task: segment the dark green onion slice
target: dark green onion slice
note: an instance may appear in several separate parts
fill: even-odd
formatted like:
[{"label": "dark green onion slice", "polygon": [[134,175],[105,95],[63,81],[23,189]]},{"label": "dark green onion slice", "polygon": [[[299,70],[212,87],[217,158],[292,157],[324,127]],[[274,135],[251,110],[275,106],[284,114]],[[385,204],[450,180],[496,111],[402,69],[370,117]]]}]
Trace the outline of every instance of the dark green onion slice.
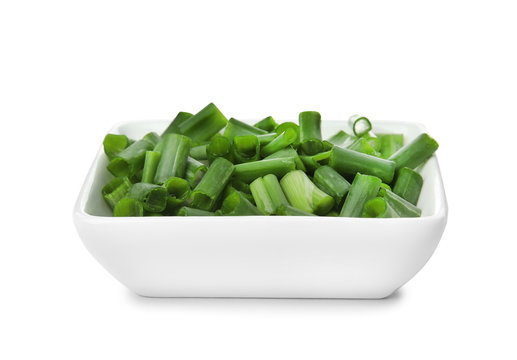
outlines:
[{"label": "dark green onion slice", "polygon": [[198,209],[210,211],[216,203],[217,199],[224,189],[229,181],[234,171],[234,165],[230,162],[222,157],[218,157],[214,161],[208,169],[208,170],[191,194],[191,198],[192,202],[190,206]]},{"label": "dark green onion slice", "polygon": [[227,125],[228,121],[218,108],[212,103],[211,103],[196,114],[190,117],[177,126],[179,133],[189,137],[193,143],[197,143],[211,139],[212,137]]},{"label": "dark green onion slice", "polygon": [[114,208],[119,201],[126,196],[132,184],[127,177],[119,177],[112,180],[102,188],[102,193],[103,197],[110,207]]},{"label": "dark green onion slice", "polygon": [[222,215],[229,216],[247,216],[264,215],[261,211],[244,197],[240,192],[237,191],[232,193],[226,197],[222,204],[221,211]]},{"label": "dark green onion slice", "polygon": [[349,119],[349,123],[354,132],[355,136],[360,137],[366,134],[372,130],[372,126],[370,120],[365,117],[363,117],[359,115],[352,115]]},{"label": "dark green onion slice", "polygon": [[144,210],[151,212],[160,212],[164,210],[167,204],[167,190],[163,187],[158,185],[146,183],[135,183],[130,189],[127,196],[128,197],[138,200],[142,203]]},{"label": "dark green onion slice", "polygon": [[313,155],[323,151],[323,147],[321,133],[321,116],[318,112],[314,111],[307,111],[299,113],[300,135],[300,140],[302,149],[306,155]]},{"label": "dark green onion slice", "polygon": [[159,152],[151,151],[147,151],[145,157],[145,158],[141,181],[147,183],[154,183],[154,180],[156,172],[161,156]]},{"label": "dark green onion slice", "polygon": [[108,158],[108,159],[112,159],[114,157],[123,150],[129,146],[129,138],[125,135],[111,134],[107,134],[104,139],[103,144],[104,151]]},{"label": "dark green onion slice", "polygon": [[203,210],[187,207],[183,206],[185,207],[181,207],[177,213],[177,216],[215,216],[215,214],[216,213]]},{"label": "dark green onion slice", "polygon": [[186,112],[179,112],[169,125],[163,132],[161,136],[163,137],[164,135],[174,133],[180,133],[179,126],[187,120],[193,116],[193,114]]},{"label": "dark green onion slice", "polygon": [[265,131],[270,132],[275,130],[278,125],[275,121],[272,116],[268,116],[254,125],[256,127]]},{"label": "dark green onion slice", "polygon": [[364,205],[370,200],[377,196],[382,182],[380,178],[368,175],[363,175],[359,173],[355,176],[340,213],[340,216],[345,217],[362,217]]},{"label": "dark green onion slice", "polygon": [[393,192],[408,201],[414,205],[416,205],[418,201],[422,189],[423,183],[423,179],[421,175],[415,171],[409,168],[404,167],[400,169],[396,180],[393,188]]},{"label": "dark green onion slice", "polygon": [[161,154],[161,158],[157,167],[154,182],[157,184],[163,184],[168,179],[172,177],[184,177],[187,163],[187,159],[190,151],[191,141],[188,137],[177,134],[166,134],[164,138],[163,148]]},{"label": "dark green onion slice", "polygon": [[339,207],[348,192],[351,185],[349,182],[330,166],[326,165],[318,168],[314,173],[313,180],[314,184],[326,193],[332,196]]},{"label": "dark green onion slice", "polygon": [[395,162],[397,171],[403,167],[407,167],[413,169],[424,163],[432,156],[439,146],[437,142],[427,134],[421,134],[408,144],[401,148],[389,157],[389,160]]},{"label": "dark green onion slice", "polygon": [[270,155],[287,147],[295,142],[298,136],[295,130],[291,128],[287,129],[273,140],[263,147],[260,152],[262,157],[266,157]]},{"label": "dark green onion slice", "polygon": [[238,120],[234,118],[230,118],[224,132],[224,136],[230,139],[232,139],[237,136],[252,135],[256,135],[267,134],[267,131],[261,129],[250,125]]},{"label": "dark green onion slice", "polygon": [[271,174],[281,177],[290,171],[295,169],[296,166],[293,158],[279,158],[277,159],[267,159],[235,165],[234,177],[244,182],[249,183],[259,177]]},{"label": "dark green onion slice", "polygon": [[122,199],[115,205],[114,212],[114,217],[125,217],[144,216],[144,211],[143,206],[141,202],[135,199],[126,197]]}]

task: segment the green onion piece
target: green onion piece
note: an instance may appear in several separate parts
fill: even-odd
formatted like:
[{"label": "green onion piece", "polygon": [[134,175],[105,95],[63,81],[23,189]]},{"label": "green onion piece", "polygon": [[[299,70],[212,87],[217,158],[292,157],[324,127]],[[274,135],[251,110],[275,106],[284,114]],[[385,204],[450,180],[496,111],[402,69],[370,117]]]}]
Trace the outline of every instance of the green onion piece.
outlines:
[{"label": "green onion piece", "polygon": [[290,205],[282,189],[277,177],[272,174],[268,174],[261,179],[263,179],[263,183],[270,197],[273,204],[273,208],[275,209],[274,213],[276,213],[277,208],[282,205],[290,206]]},{"label": "green onion piece", "polygon": [[349,146],[352,143],[357,139],[356,137],[348,134],[345,131],[341,130],[335,134],[328,139],[327,141],[335,145],[345,147]]},{"label": "green onion piece", "polygon": [[245,135],[243,136],[238,136],[234,137],[233,142],[233,151],[234,159],[239,163],[254,161],[259,160],[260,154],[260,144],[258,139],[256,135]]},{"label": "green onion piece", "polygon": [[154,145],[153,151],[161,154],[163,147],[163,138],[161,138],[155,146]]},{"label": "green onion piece", "polygon": [[365,203],[377,196],[382,182],[379,178],[374,176],[364,175],[357,173],[351,186],[340,213],[340,216],[345,217],[360,217],[362,216]]},{"label": "green onion piece", "polygon": [[256,127],[260,129],[264,130],[268,132],[274,131],[275,129],[278,125],[275,121],[272,116],[268,116],[254,125]]},{"label": "green onion piece", "polygon": [[315,160],[314,160],[312,156],[305,155],[301,155],[300,158],[303,163],[307,173],[312,174],[322,165]]},{"label": "green onion piece", "polygon": [[376,197],[366,202],[363,208],[363,212],[362,217],[373,218],[398,218],[399,216],[393,209],[390,205],[388,205],[384,198],[380,197]]},{"label": "green onion piece", "polygon": [[154,181],[157,184],[163,184],[168,179],[172,177],[183,177],[185,174],[185,170],[190,149],[191,142],[189,138],[185,136],[177,134],[166,134],[164,138],[163,148],[161,154],[161,158],[158,165]]},{"label": "green onion piece", "polygon": [[207,152],[207,148],[209,144],[202,144],[204,145],[200,145],[192,147],[191,147],[189,155],[193,158],[197,160],[207,160],[208,158]]},{"label": "green onion piece", "polygon": [[365,135],[364,134],[362,138],[366,139],[370,145],[379,156],[380,156],[380,152],[381,144],[380,139],[371,131]]},{"label": "green onion piece", "polygon": [[245,216],[264,215],[261,211],[245,198],[240,192],[237,191],[232,193],[226,197],[222,204],[221,211],[222,215],[229,216]]},{"label": "green onion piece", "polygon": [[264,183],[263,178],[256,178],[250,185],[251,192],[256,205],[259,210],[265,214],[269,215],[274,213],[276,209],[272,200],[268,192]]},{"label": "green onion piece", "polygon": [[423,184],[423,179],[421,175],[415,171],[409,168],[405,167],[400,169],[396,180],[393,188],[393,192],[411,203],[411,204],[416,205],[418,201]]},{"label": "green onion piece", "polygon": [[168,179],[164,184],[164,188],[166,189],[168,195],[167,200],[167,210],[171,211],[184,203],[188,198],[190,194],[190,186],[187,180],[177,177],[173,177]]},{"label": "green onion piece", "polygon": [[334,147],[330,156],[329,165],[335,169],[339,173],[344,176],[353,176],[357,173],[372,175],[381,178],[384,182],[389,183],[393,180],[396,164],[392,161],[365,154],[355,151],[338,147]]},{"label": "green onion piece", "polygon": [[107,168],[112,174],[118,177],[125,176],[132,177],[140,170],[143,168],[146,151],[154,149],[152,148],[156,145],[146,139],[142,139],[135,142],[119,153],[113,158],[110,161]]},{"label": "green onion piece", "polygon": [[386,189],[392,191],[391,187],[387,184],[385,183],[381,183],[381,189]]},{"label": "green onion piece", "polygon": [[181,207],[177,213],[177,216],[213,216],[216,214],[213,212],[211,212],[203,210],[187,207],[183,206],[185,207]]},{"label": "green onion piece", "polygon": [[334,146],[334,144],[326,140],[323,140],[322,142],[323,146],[323,150],[321,151],[325,152],[330,151]]},{"label": "green onion piece", "polygon": [[130,181],[127,177],[119,177],[112,180],[102,188],[102,193],[103,197],[110,207],[114,208],[117,203],[123,198],[127,195],[128,191],[132,185]]},{"label": "green onion piece", "polygon": [[174,133],[180,133],[179,128],[180,124],[184,123],[185,121],[193,116],[193,114],[186,112],[179,112],[169,125],[163,132],[161,136],[163,137],[164,135]]},{"label": "green onion piece", "polygon": [[373,148],[368,140],[364,138],[357,138],[356,140],[347,147],[347,149],[353,150],[358,152],[370,155],[375,156],[379,153]]},{"label": "green onion piece", "polygon": [[278,151],[287,147],[295,142],[297,138],[296,130],[289,128],[279,135],[273,140],[261,149],[260,153],[262,157],[266,157]]},{"label": "green onion piece", "polygon": [[188,137],[195,143],[197,143],[208,140],[226,126],[228,122],[226,118],[214,104],[210,103],[204,108],[196,114],[182,122],[178,127],[178,132]]},{"label": "green onion piece", "polygon": [[234,178],[232,180],[231,178],[230,184],[237,190],[242,192],[246,194],[251,194],[251,192],[250,185],[247,183],[241,180]]},{"label": "green onion piece", "polygon": [[241,193],[243,197],[247,199],[248,201],[254,205],[255,205],[255,201],[251,192],[247,193],[238,190],[230,184],[228,184],[225,188],[222,194],[222,196],[220,196],[218,200],[221,203],[219,204],[216,203],[215,209],[221,206],[223,200],[230,195],[235,192],[237,192]]},{"label": "green onion piece", "polygon": [[389,206],[401,217],[420,217],[422,211],[417,207],[401,197],[391,191],[384,189],[380,190],[379,195],[383,197],[386,201]]},{"label": "green onion piece", "polygon": [[218,134],[213,137],[206,150],[208,159],[211,164],[216,158],[221,157],[231,161],[233,160],[232,153],[232,144],[230,140],[226,137]]},{"label": "green onion piece", "polygon": [[261,146],[264,146],[268,144],[276,138],[279,134],[275,132],[274,133],[270,133],[258,135],[256,135],[258,139]]},{"label": "green onion piece", "polygon": [[280,181],[281,187],[289,202],[293,206],[301,210],[319,215],[324,215],[331,210],[334,204],[334,200],[333,197],[327,194],[314,185],[306,174],[302,171],[298,170],[294,170],[285,175]]},{"label": "green onion piece", "polygon": [[321,164],[329,159],[330,159],[331,154],[331,150],[327,150],[329,151],[322,152],[314,155],[313,154],[312,159],[315,161]]},{"label": "green onion piece", "polygon": [[108,158],[108,159],[112,159],[114,157],[123,150],[129,146],[129,138],[125,135],[111,134],[107,134],[104,139],[103,143],[104,151]]},{"label": "green onion piece", "polygon": [[277,209],[276,215],[285,216],[317,216],[309,212],[301,210],[295,207],[288,205],[280,205]]},{"label": "green onion piece", "polygon": [[349,119],[349,123],[354,132],[355,136],[360,137],[366,134],[372,130],[372,126],[370,120],[365,117],[363,117],[359,115],[352,115]]},{"label": "green onion piece", "polygon": [[297,171],[298,170],[306,171],[305,165],[304,164],[296,150],[290,147],[283,149],[276,152],[264,158],[264,160],[269,159],[290,158],[294,159]]},{"label": "green onion piece", "polygon": [[299,113],[300,135],[300,139],[302,150],[308,155],[313,155],[323,151],[323,147],[321,133],[321,116],[318,112],[314,111],[307,111]]},{"label": "green onion piece", "polygon": [[139,169],[138,171],[129,178],[131,182],[131,183],[135,184],[136,183],[141,182],[143,171],[143,169]]},{"label": "green onion piece", "polygon": [[210,211],[216,203],[218,196],[222,193],[234,171],[234,165],[229,161],[221,157],[215,159],[204,176],[191,194],[191,198],[192,202],[190,206],[198,209]]},{"label": "green onion piece", "polygon": [[256,135],[267,134],[267,131],[258,128],[245,123],[234,118],[230,118],[224,132],[224,136],[230,139],[232,139],[237,136],[252,135]]},{"label": "green onion piece", "polygon": [[407,167],[413,169],[427,161],[432,156],[439,146],[437,142],[427,134],[421,134],[408,144],[401,148],[389,157],[390,160],[395,162],[397,171],[403,167]]},{"label": "green onion piece", "polygon": [[269,174],[273,174],[279,177],[281,177],[290,171],[295,169],[296,166],[293,158],[279,158],[277,159],[267,159],[235,165],[234,177],[242,181],[249,183],[257,178]]},{"label": "green onion piece", "polygon": [[325,215],[328,217],[339,217],[339,213],[335,210],[331,210],[330,212]]},{"label": "green onion piece", "polygon": [[143,169],[141,182],[149,183],[153,183],[155,178],[156,170],[158,166],[161,156],[159,152],[151,151],[146,151],[144,165]]},{"label": "green onion piece", "polygon": [[158,144],[161,139],[159,135],[157,133],[153,132],[150,132],[148,133],[141,139],[145,140],[149,142],[153,145],[153,149]]},{"label": "green onion piece", "polygon": [[276,134],[280,134],[284,132],[289,128],[291,128],[295,131],[297,135],[297,139],[295,141],[293,145],[296,149],[299,146],[300,142],[300,127],[296,124],[293,122],[284,122],[280,124],[279,124],[275,130]]},{"label": "green onion piece", "polygon": [[402,147],[404,143],[403,134],[378,134],[377,137],[380,143],[380,150],[382,158],[388,158]]},{"label": "green onion piece", "polygon": [[208,169],[206,165],[193,158],[189,156],[187,159],[187,162],[185,174],[185,178],[189,183],[192,188],[196,186],[202,178]]},{"label": "green onion piece", "polygon": [[340,206],[345,197],[348,192],[350,187],[350,183],[331,167],[327,165],[318,168],[314,173],[313,180],[314,184],[326,193],[330,195],[334,198],[336,204]]},{"label": "green onion piece", "polygon": [[116,204],[114,208],[114,213],[115,218],[116,217],[144,216],[144,211],[143,206],[141,202],[135,199],[126,197],[122,199]]},{"label": "green onion piece", "polygon": [[163,187],[158,185],[145,183],[135,183],[130,189],[127,196],[128,197],[138,200],[142,202],[144,210],[151,212],[160,212],[164,210],[166,206],[167,202],[167,190]]}]

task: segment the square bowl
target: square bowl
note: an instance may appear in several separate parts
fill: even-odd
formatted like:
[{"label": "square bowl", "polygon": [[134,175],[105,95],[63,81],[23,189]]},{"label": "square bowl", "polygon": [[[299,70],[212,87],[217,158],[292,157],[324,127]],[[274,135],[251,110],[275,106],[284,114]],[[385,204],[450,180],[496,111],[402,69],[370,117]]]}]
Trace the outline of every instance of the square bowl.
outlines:
[{"label": "square bowl", "polygon": [[[101,196],[101,189],[112,177],[106,169],[107,159],[101,147],[93,163],[78,197],[73,214],[75,225],[82,241],[93,257],[124,285],[139,295],[153,297],[255,297],[288,298],[364,298],[375,299],[387,297],[413,277],[427,262],[438,245],[447,221],[447,204],[437,158],[433,156],[420,170],[425,182],[417,205],[422,209],[422,217],[377,219],[365,218],[266,216],[224,217],[137,217],[115,218]],[[161,132],[170,121],[138,121],[118,124],[109,132],[123,134],[136,139],[151,131]],[[376,133],[403,133],[405,144],[426,129],[420,124],[389,121],[380,121],[373,124]],[[325,138],[346,127],[343,121],[323,121],[322,132]]]}]

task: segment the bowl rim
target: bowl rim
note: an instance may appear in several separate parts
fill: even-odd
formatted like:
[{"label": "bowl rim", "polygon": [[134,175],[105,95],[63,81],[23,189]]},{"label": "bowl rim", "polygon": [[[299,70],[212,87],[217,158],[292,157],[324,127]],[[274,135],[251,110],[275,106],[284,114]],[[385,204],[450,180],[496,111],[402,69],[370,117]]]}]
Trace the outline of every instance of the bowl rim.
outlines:
[{"label": "bowl rim", "polygon": [[[438,181],[438,185],[435,191],[434,196],[437,201],[437,209],[433,214],[414,218],[407,217],[401,218],[365,218],[347,217],[271,216],[193,216],[189,217],[183,216],[172,216],[118,217],[95,215],[90,214],[85,210],[87,202],[95,180],[95,171],[99,162],[104,155],[103,145],[101,144],[93,160],[77,197],[73,210],[73,215],[75,223],[94,223],[98,224],[109,223],[115,223],[119,224],[130,223],[144,223],[181,222],[198,221],[202,218],[205,221],[234,221],[245,218],[246,219],[252,218],[256,221],[266,221],[271,222],[280,221],[284,222],[315,221],[331,221],[369,223],[373,221],[378,222],[411,222],[434,221],[447,218],[448,212],[448,206],[440,168],[437,156],[435,153],[430,160],[434,160],[434,165]],[[151,119],[149,120],[136,120],[120,121],[113,124],[108,133],[120,134],[120,127],[145,123],[170,123],[170,119]],[[372,120],[372,125],[379,124],[390,126],[391,124],[409,127],[416,127],[420,132],[425,132],[426,128],[423,123],[391,120]],[[342,120],[322,120],[322,123],[331,122],[344,121]],[[260,120],[246,120],[240,120],[246,123],[253,123]],[[283,120],[279,122],[292,121],[294,120]]]}]

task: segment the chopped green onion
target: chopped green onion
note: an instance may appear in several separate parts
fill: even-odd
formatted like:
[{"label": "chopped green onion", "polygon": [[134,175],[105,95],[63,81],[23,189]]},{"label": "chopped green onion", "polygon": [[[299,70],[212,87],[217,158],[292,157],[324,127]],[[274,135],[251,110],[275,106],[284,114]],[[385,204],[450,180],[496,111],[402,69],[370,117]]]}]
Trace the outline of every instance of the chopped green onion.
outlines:
[{"label": "chopped green onion", "polygon": [[420,217],[422,211],[417,207],[401,197],[389,190],[385,189],[381,189],[379,195],[383,197],[386,201],[389,206],[401,217]]},{"label": "chopped green onion", "polygon": [[246,194],[251,194],[251,192],[250,185],[247,183],[241,180],[234,178],[230,180],[230,182],[233,187],[237,190],[242,192]]},{"label": "chopped green onion", "polygon": [[141,202],[135,199],[126,197],[122,199],[115,205],[114,210],[114,216],[117,217],[144,216],[144,211],[143,206]]},{"label": "chopped green onion", "polygon": [[296,124],[292,122],[285,122],[280,124],[279,124],[275,130],[276,134],[280,134],[284,132],[289,128],[291,128],[295,131],[297,135],[297,139],[295,141],[293,145],[296,149],[300,143],[300,127]]},{"label": "chopped green onion", "polygon": [[204,145],[200,145],[192,147],[191,147],[189,155],[193,158],[197,160],[207,160],[208,158],[207,152],[207,148],[209,144],[202,144]]},{"label": "chopped green onion", "polygon": [[156,172],[161,156],[159,152],[151,151],[146,151],[145,159],[144,164],[141,181],[147,183],[154,183],[154,180]]},{"label": "chopped green onion", "polygon": [[380,150],[382,158],[388,158],[402,147],[404,143],[404,139],[402,134],[378,134],[377,137],[380,143]]},{"label": "chopped green onion", "polygon": [[273,174],[269,174],[263,177],[262,177],[264,185],[271,199],[273,204],[273,208],[275,209],[275,214],[277,208],[282,205],[290,205],[282,189],[277,177]]},{"label": "chopped green onion", "polygon": [[335,145],[343,147],[347,147],[354,142],[357,138],[354,136],[347,134],[345,131],[341,130],[328,139],[328,141]]},{"label": "chopped green onion", "polygon": [[163,137],[164,135],[174,133],[180,133],[179,126],[187,120],[193,116],[193,114],[186,112],[179,112],[169,125],[163,132],[161,136]]},{"label": "chopped green onion", "polygon": [[163,148],[163,136],[154,147],[152,151],[156,152],[160,154],[161,154],[161,152]]},{"label": "chopped green onion", "polygon": [[266,157],[274,153],[287,147],[295,142],[297,138],[296,130],[289,128],[279,135],[273,140],[260,150],[261,156]]},{"label": "chopped green onion", "polygon": [[190,149],[191,142],[189,138],[185,136],[177,134],[166,134],[164,138],[163,148],[161,154],[161,158],[156,170],[155,183],[162,184],[168,179],[172,177],[183,177],[185,174],[185,170]]},{"label": "chopped green onion", "polygon": [[187,180],[177,177],[171,177],[164,183],[164,187],[167,191],[168,196],[167,199],[167,209],[170,211],[176,208],[184,203],[188,198],[190,194],[190,186]]},{"label": "chopped green onion", "polygon": [[326,140],[323,140],[322,142],[323,146],[323,150],[321,151],[325,152],[330,151],[334,146],[334,144]]},{"label": "chopped green onion", "polygon": [[381,183],[381,189],[386,189],[392,191],[391,187],[387,184],[385,183]]},{"label": "chopped green onion", "polygon": [[159,135],[157,133],[153,132],[150,132],[145,135],[144,136],[142,139],[147,141],[153,145],[153,149],[156,146],[161,139]]},{"label": "chopped green onion", "polygon": [[167,202],[167,190],[163,187],[158,185],[145,183],[135,183],[130,189],[127,196],[128,197],[138,200],[142,203],[144,210],[151,212],[160,212],[164,210],[166,206]]},{"label": "chopped green onion", "polygon": [[230,118],[224,132],[224,136],[230,139],[232,139],[237,136],[252,135],[256,135],[267,134],[267,131],[261,129],[250,125],[238,120],[234,118]]},{"label": "chopped green onion", "polygon": [[307,111],[299,113],[300,135],[300,139],[302,150],[308,155],[313,155],[323,151],[323,147],[321,133],[321,116],[318,112],[314,111]]},{"label": "chopped green onion", "polygon": [[355,135],[355,136],[360,137],[366,134],[372,130],[372,126],[370,120],[365,117],[363,117],[359,115],[352,115],[349,119],[349,123],[352,128]]},{"label": "chopped green onion", "polygon": [[234,171],[234,165],[229,161],[221,157],[215,159],[204,176],[191,194],[191,198],[192,202],[190,206],[198,209],[210,211],[216,203],[218,196],[222,193]]},{"label": "chopped green onion", "polygon": [[185,207],[181,207],[177,213],[177,216],[213,216],[216,214],[213,212],[211,212],[203,210],[187,207],[183,206]]},{"label": "chopped green onion", "polygon": [[113,158],[110,161],[107,168],[112,174],[118,177],[123,176],[131,177],[143,168],[146,151],[153,149],[155,145],[147,139],[145,138],[135,142],[119,153]]},{"label": "chopped green onion", "polygon": [[395,163],[392,161],[357,152],[349,149],[343,149],[339,147],[334,147],[330,156],[329,165],[335,169],[339,173],[344,176],[353,176],[357,173],[366,174],[376,176],[388,183],[392,181],[395,171]]},{"label": "chopped green onion", "polygon": [[281,187],[289,202],[293,206],[301,210],[319,215],[324,215],[331,210],[334,204],[334,200],[333,197],[327,194],[314,185],[306,174],[302,171],[298,170],[294,170],[285,175],[280,181]]},{"label": "chopped green onion", "polygon": [[295,169],[296,166],[293,158],[279,158],[277,159],[267,159],[235,165],[234,177],[242,181],[249,183],[257,178],[269,174],[273,174],[279,177],[281,177],[290,171]]},{"label": "chopped green onion", "polygon": [[206,165],[195,159],[189,156],[187,159],[187,162],[185,174],[185,178],[189,183],[190,187],[194,187],[197,185],[208,169]]},{"label": "chopped green onion", "polygon": [[277,208],[277,212],[276,215],[285,216],[317,216],[311,213],[297,208],[289,205],[281,205]]},{"label": "chopped green onion", "polygon": [[214,104],[210,103],[204,108],[196,114],[182,122],[178,127],[179,133],[189,137],[193,143],[197,143],[208,140],[226,126],[228,122],[226,118]]},{"label": "chopped green onion", "polygon": [[423,184],[423,179],[421,175],[415,171],[409,168],[405,167],[400,169],[396,180],[393,188],[393,192],[411,203],[411,204],[416,205],[418,201]]},{"label": "chopped green onion", "polygon": [[378,154],[367,139],[363,138],[357,138],[356,140],[347,147],[347,149],[353,150],[358,152],[370,155],[375,156]]},{"label": "chopped green onion", "polygon": [[351,186],[340,213],[340,216],[345,217],[362,217],[364,206],[367,202],[377,196],[382,182],[378,177],[357,173]]},{"label": "chopped green onion", "polygon": [[273,133],[269,133],[258,135],[256,135],[258,139],[261,146],[264,146],[268,144],[276,138],[279,134],[275,132]]},{"label": "chopped green onion", "polygon": [[314,184],[326,193],[330,195],[334,198],[336,204],[340,206],[345,197],[348,192],[350,187],[350,183],[331,167],[327,165],[318,168],[314,173],[313,180]]},{"label": "chopped green onion", "polygon": [[218,134],[213,137],[206,150],[209,162],[213,162],[216,158],[221,157],[233,162],[232,153],[232,144],[230,140],[226,137]]},{"label": "chopped green onion", "polygon": [[258,139],[256,135],[246,135],[242,136],[236,136],[233,140],[233,153],[235,160],[239,163],[254,161],[259,160],[260,154],[260,144]]},{"label": "chopped green onion", "polygon": [[104,151],[108,158],[108,159],[112,159],[114,157],[123,150],[129,146],[129,138],[125,135],[111,134],[107,134],[104,139],[103,144]]},{"label": "chopped green onion", "polygon": [[240,192],[236,191],[227,196],[223,202],[221,209],[221,213],[226,216],[243,216],[264,215],[261,211],[245,198]]},{"label": "chopped green onion", "polygon": [[399,216],[387,203],[384,198],[380,197],[376,197],[366,202],[364,206],[363,211],[362,217],[375,218],[398,218]]},{"label": "chopped green onion", "polygon": [[268,159],[290,158],[294,159],[297,171],[298,170],[306,171],[305,166],[296,150],[290,147],[287,148],[283,149],[276,152],[264,158],[265,160]]},{"label": "chopped green onion", "polygon": [[268,116],[254,125],[256,127],[260,129],[264,130],[268,132],[274,131],[275,129],[278,125],[273,118],[274,117]]},{"label": "chopped green onion", "polygon": [[119,177],[112,180],[102,188],[102,193],[103,197],[110,207],[114,208],[119,201],[126,196],[129,190],[132,185],[130,181],[127,177]]},{"label": "chopped green onion", "polygon": [[276,209],[272,200],[265,186],[263,178],[259,177],[253,181],[250,185],[251,192],[256,205],[259,210],[265,214],[269,215],[274,213]]},{"label": "chopped green onion", "polygon": [[432,156],[439,146],[437,142],[427,134],[423,133],[406,145],[401,148],[389,157],[390,160],[395,162],[397,171],[403,167],[407,167],[413,169],[424,163]]},{"label": "chopped green onion", "polygon": [[303,163],[304,167],[305,168],[307,173],[312,174],[321,166],[312,156],[305,155],[301,155],[300,158]]}]

